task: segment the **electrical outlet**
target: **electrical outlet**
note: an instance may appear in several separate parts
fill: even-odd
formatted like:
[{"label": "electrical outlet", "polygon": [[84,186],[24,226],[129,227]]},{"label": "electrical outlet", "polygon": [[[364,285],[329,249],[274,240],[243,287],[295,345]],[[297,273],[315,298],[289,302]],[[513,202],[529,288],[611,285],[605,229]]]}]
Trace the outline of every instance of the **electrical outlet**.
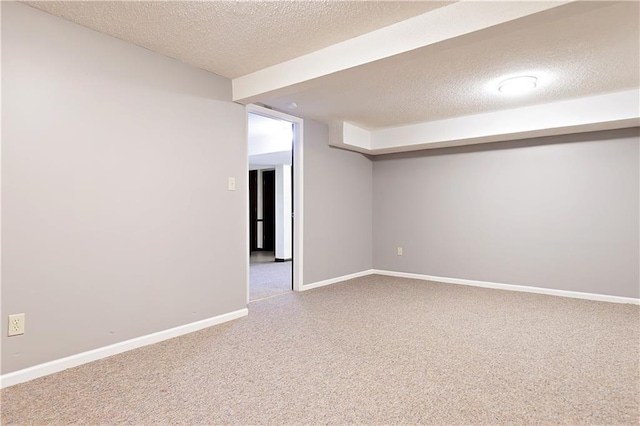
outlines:
[{"label": "electrical outlet", "polygon": [[402,256],[403,254],[403,248],[401,247],[397,247],[397,254],[398,256]]},{"label": "electrical outlet", "polygon": [[21,314],[9,315],[8,337],[12,336],[24,334],[25,326],[25,313],[19,313]]}]

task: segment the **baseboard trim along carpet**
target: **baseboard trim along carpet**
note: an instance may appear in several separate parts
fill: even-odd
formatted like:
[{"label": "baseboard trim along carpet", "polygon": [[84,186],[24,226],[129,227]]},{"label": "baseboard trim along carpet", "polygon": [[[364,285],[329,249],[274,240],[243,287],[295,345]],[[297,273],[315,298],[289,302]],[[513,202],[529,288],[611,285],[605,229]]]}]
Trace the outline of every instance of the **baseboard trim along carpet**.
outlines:
[{"label": "baseboard trim along carpet", "polygon": [[325,280],[303,285],[300,291],[304,291],[324,286],[344,281],[365,276],[375,274],[374,270],[370,269],[371,270],[367,270],[351,274],[345,275],[330,279]]},{"label": "baseboard trim along carpet", "polygon": [[236,311],[199,321],[161,331],[88,351],[13,372],[0,376],[0,388],[4,388],[58,372],[84,364],[131,350],[180,336],[242,317],[248,315],[248,309],[244,308]]},{"label": "baseboard trim along carpet", "polygon": [[462,279],[451,278],[409,273],[381,270],[372,270],[372,274],[414,279],[444,283],[454,284],[488,288],[504,290],[542,294],[565,297],[617,303],[640,305],[640,299],[634,298],[599,294],[580,292],[535,287],[479,281]]}]

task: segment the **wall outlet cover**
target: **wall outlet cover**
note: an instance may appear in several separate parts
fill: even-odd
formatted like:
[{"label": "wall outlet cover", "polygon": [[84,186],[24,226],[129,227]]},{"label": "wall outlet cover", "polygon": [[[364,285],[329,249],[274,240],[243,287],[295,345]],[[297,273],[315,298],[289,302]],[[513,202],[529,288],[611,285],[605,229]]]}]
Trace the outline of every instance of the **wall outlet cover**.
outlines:
[{"label": "wall outlet cover", "polygon": [[9,315],[8,334],[9,337],[13,336],[18,335],[24,334],[25,326],[25,316],[24,312],[19,314]]}]

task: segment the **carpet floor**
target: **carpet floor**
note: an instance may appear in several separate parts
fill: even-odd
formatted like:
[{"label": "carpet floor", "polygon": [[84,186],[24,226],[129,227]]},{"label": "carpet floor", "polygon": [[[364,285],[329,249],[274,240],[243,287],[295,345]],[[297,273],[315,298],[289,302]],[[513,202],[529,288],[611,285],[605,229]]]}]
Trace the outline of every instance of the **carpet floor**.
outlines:
[{"label": "carpet floor", "polygon": [[292,291],[292,266],[291,262],[269,263],[259,263],[250,265],[250,300],[257,300]]},{"label": "carpet floor", "polygon": [[1,390],[2,424],[9,424],[362,424],[638,424],[640,420],[640,312],[638,306],[617,304],[376,276],[368,276],[301,293],[289,293],[250,304],[250,316]]}]

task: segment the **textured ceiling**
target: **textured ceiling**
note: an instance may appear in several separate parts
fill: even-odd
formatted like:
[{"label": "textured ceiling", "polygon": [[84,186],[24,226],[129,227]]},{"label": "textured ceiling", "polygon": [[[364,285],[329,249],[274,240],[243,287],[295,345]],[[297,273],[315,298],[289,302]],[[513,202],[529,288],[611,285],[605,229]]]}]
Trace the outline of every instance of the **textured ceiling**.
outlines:
[{"label": "textured ceiling", "polygon": [[24,2],[29,5],[98,31],[144,47],[228,78],[234,78],[291,59],[446,5],[451,2],[399,1],[347,1],[317,0],[313,1],[69,1]]},{"label": "textured ceiling", "polygon": [[[262,103],[293,114],[326,122],[347,121],[368,129],[375,129],[482,113],[631,89],[640,87],[640,3],[636,1],[609,2],[577,1],[568,4],[424,47],[287,87],[284,91],[259,99]],[[235,78],[318,50],[331,45],[447,5],[453,2],[397,1],[322,1],[64,1],[26,2],[30,5],[66,19],[229,78]],[[539,88],[524,97],[506,97],[497,92],[497,82],[515,75],[536,75],[539,79]],[[293,101],[299,106],[293,110],[288,107]]]},{"label": "textured ceiling", "polygon": [[[639,2],[629,2],[577,2],[458,38],[320,78],[305,90],[282,97],[264,100],[265,104],[303,116],[327,122],[335,120],[348,121],[366,128],[373,129],[474,114],[640,87],[640,15]],[[539,88],[528,95],[516,98],[504,96],[497,91],[497,82],[514,75],[536,75],[539,79]],[[295,101],[299,107],[292,111],[286,106]]]}]

